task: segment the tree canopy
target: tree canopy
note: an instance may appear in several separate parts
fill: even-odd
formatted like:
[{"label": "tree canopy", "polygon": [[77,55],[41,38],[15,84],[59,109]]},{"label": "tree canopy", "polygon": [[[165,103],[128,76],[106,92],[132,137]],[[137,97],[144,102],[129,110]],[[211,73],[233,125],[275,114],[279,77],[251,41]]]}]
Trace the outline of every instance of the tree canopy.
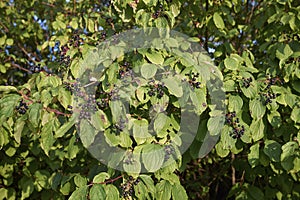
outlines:
[{"label": "tree canopy", "polygon": [[[108,0],[102,1],[64,0],[0,0],[0,199],[184,199],[300,199],[299,173],[300,167],[299,145],[300,137],[300,2],[296,0]],[[182,123],[185,113],[182,108],[190,100],[194,116],[187,126]],[[105,158],[116,148],[125,154]],[[124,103],[119,99],[127,99],[129,104],[127,112]],[[199,155],[203,146],[209,151]],[[182,129],[195,133],[193,138]],[[108,163],[100,162],[104,157]],[[103,71],[98,73],[99,65]]]}]

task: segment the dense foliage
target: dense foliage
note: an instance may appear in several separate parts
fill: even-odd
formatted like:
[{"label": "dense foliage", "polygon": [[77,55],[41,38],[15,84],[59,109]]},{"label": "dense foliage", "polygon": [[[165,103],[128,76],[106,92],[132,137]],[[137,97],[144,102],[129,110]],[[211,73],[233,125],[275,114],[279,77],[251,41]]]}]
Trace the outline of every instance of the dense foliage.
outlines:
[{"label": "dense foliage", "polygon": [[[296,0],[221,0],[118,0],[106,1],[0,0],[0,7],[0,194],[0,199],[163,199],[300,199],[300,158],[299,154],[300,134],[300,3]],[[147,27],[168,28],[190,36],[193,43],[201,44],[212,59],[220,72],[226,94],[226,113],[222,113],[225,120],[218,142],[209,154],[202,158],[197,156],[204,139],[202,132],[214,130],[212,122],[214,110],[204,75],[186,60],[193,54],[187,51],[184,60],[161,49],[155,48],[124,53],[119,49],[112,50],[111,61],[107,62],[104,74],[99,79],[100,83],[93,93],[82,94],[83,84],[90,84],[78,79],[89,71],[84,62],[89,62],[89,52],[100,44],[127,30]],[[94,150],[88,149],[93,141],[79,137],[81,129],[90,130],[91,126],[104,132],[102,140],[133,152],[125,157],[122,170],[116,170],[101,163],[92,155]],[[181,157],[178,153],[182,142],[178,135],[180,117],[178,98],[184,95],[190,96],[199,116],[199,124],[193,125],[197,134],[189,148]],[[166,101],[171,105],[164,108],[165,112],[156,116],[154,126],[158,136],[152,136],[147,129],[151,118],[148,111],[152,105],[166,105]],[[136,151],[146,152],[160,147],[163,153],[142,157],[148,173],[138,173],[143,171],[134,156]],[[162,66],[168,65],[177,73],[173,76],[162,76],[163,82],[150,80]],[[138,85],[133,89],[129,87],[119,97],[117,85],[134,79],[134,74],[141,74]],[[130,115],[124,118],[119,98],[131,94]],[[177,47],[188,49],[185,42],[166,41],[167,48]],[[123,132],[132,128],[133,137]],[[177,160],[169,165],[162,165],[171,159]],[[135,137],[142,132],[146,138]],[[204,60],[208,57],[196,54]],[[81,122],[77,125],[76,118]]]}]

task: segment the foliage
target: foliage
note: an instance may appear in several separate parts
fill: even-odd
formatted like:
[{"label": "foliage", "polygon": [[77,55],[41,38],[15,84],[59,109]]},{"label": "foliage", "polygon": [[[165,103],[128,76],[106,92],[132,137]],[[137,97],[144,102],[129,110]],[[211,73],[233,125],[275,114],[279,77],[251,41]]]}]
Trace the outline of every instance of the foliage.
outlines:
[{"label": "foliage", "polygon": [[[299,65],[300,49],[300,3],[296,0],[219,1],[215,0],[139,0],[89,1],[44,1],[31,0],[17,1],[1,0],[0,5],[0,110],[0,199],[120,199],[225,199],[300,199],[299,175],[300,165],[299,149],[300,131],[300,69]],[[201,43],[208,52],[222,74],[226,96],[226,120],[219,140],[214,149],[204,158],[198,159],[198,153],[204,138],[201,131],[212,130],[212,107],[203,77],[185,60],[175,60],[168,52],[156,49],[111,55],[117,59],[107,67],[96,94],[85,99],[86,103],[96,104],[98,109],[93,113],[79,112],[82,123],[79,128],[89,128],[94,119],[102,122],[95,127],[105,131],[105,138],[111,145],[129,149],[140,146],[139,151],[148,151],[162,147],[157,144],[166,144],[162,154],[152,155],[144,154],[145,166],[151,173],[135,173],[141,166],[133,164],[132,157],[128,156],[125,172],[118,171],[101,164],[85,147],[90,145],[92,141],[80,139],[76,121],[76,110],[72,106],[81,87],[77,78],[84,72],[81,64],[88,52],[102,42],[122,32],[137,27],[147,27],[170,28],[192,37],[195,43]],[[123,114],[118,100],[114,101],[115,95],[114,84],[131,77],[132,73],[140,72],[142,79],[150,79],[158,70],[158,66],[167,63],[187,80],[188,86],[199,92],[194,101],[199,115],[198,133],[189,149],[172,164],[157,171],[162,165],[160,160],[173,158],[181,144],[168,144],[168,138],[176,138],[180,114],[176,106],[177,98],[183,95],[181,80],[166,80],[166,85],[156,82],[139,85],[129,121],[118,121],[111,113]],[[158,115],[153,127],[160,133],[159,138],[151,137],[150,141],[140,138],[129,138],[122,134],[124,126],[132,126],[133,134],[140,132],[147,133],[149,117],[144,111],[157,103],[162,104],[169,100],[173,106],[166,115]],[[170,41],[168,46],[177,45],[185,45]],[[175,128],[170,132],[169,123]],[[128,87],[128,95],[133,90]]]}]

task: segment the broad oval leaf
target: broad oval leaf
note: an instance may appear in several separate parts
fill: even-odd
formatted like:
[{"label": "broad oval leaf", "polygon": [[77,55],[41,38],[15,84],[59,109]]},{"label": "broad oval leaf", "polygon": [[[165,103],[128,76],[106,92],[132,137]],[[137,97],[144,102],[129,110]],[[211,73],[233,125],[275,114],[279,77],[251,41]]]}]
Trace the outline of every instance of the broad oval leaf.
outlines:
[{"label": "broad oval leaf", "polygon": [[223,20],[219,13],[215,12],[213,16],[213,19],[214,23],[218,29],[224,29],[225,27],[224,21]]},{"label": "broad oval leaf", "polygon": [[146,169],[150,172],[154,172],[158,170],[162,167],[164,160],[165,153],[162,147],[158,144],[148,144],[144,146],[142,152],[142,157],[143,163]]}]

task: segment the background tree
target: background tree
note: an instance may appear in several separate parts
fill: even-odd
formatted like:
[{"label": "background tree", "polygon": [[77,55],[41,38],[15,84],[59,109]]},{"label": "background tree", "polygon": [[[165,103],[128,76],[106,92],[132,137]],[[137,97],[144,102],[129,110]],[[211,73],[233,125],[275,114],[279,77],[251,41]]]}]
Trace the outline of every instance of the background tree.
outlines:
[{"label": "background tree", "polygon": [[[300,49],[300,3],[296,0],[259,0],[255,1],[203,0],[186,1],[178,0],[158,0],[72,1],[0,0],[0,109],[0,199],[6,199],[106,199],[130,198],[137,199],[252,199],[300,199],[299,175],[300,165],[299,149],[300,131],[300,69],[299,65]],[[85,52],[110,37],[122,32],[137,27],[147,27],[170,28],[192,37],[197,37],[223,74],[227,108],[226,123],[216,146],[204,159],[198,159],[194,149],[199,148],[199,141],[195,140],[191,147],[182,157],[182,163],[165,175],[158,173],[135,176],[108,168],[92,157],[82,144],[72,120],[71,96],[75,81],[74,71]],[[200,128],[206,127],[209,116],[206,109],[201,115],[201,119],[205,122]],[[128,58],[130,63],[136,62]]]}]

